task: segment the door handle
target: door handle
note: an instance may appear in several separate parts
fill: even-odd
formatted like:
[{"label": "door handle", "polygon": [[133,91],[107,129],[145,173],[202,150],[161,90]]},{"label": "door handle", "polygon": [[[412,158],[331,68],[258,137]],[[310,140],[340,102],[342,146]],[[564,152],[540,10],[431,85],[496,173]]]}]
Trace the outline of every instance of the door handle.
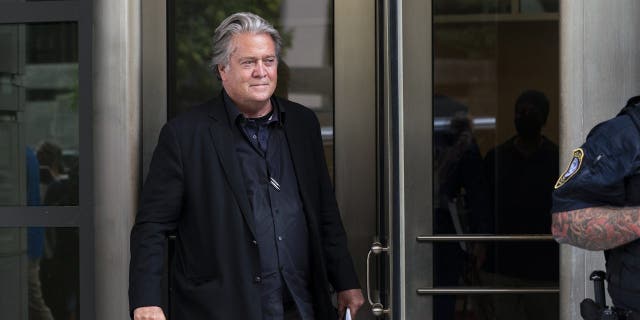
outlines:
[{"label": "door handle", "polygon": [[372,308],[372,312],[375,317],[381,317],[390,313],[390,309],[385,309],[383,305],[379,302],[373,302],[371,298],[370,289],[370,258],[372,254],[378,255],[383,252],[387,252],[390,248],[380,245],[382,244],[378,242],[374,242],[371,247],[368,253],[367,258],[367,263],[366,265],[367,269],[366,273],[367,287],[367,297],[370,304]]}]

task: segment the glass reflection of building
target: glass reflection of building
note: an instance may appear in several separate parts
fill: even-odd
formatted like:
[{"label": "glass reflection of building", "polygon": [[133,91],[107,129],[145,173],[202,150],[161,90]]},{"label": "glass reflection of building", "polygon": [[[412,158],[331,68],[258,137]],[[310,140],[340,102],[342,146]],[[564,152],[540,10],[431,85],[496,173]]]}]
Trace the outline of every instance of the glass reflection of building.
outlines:
[{"label": "glass reflection of building", "polygon": [[[11,207],[38,206],[78,206],[79,121],[78,115],[78,40],[76,23],[32,23],[28,24],[0,24],[0,133],[0,178],[0,206]],[[33,226],[29,227],[0,227],[0,281],[3,285],[0,291],[0,317],[4,319],[60,319],[77,317],[79,312],[79,272],[78,229],[71,227],[64,228]]]},{"label": "glass reflection of building", "polygon": [[[434,84],[433,113],[434,209],[433,218],[434,234],[486,234],[537,236],[550,233],[550,214],[551,192],[558,173],[558,148],[559,54],[558,1],[519,1],[516,8],[514,1],[434,1],[433,47]],[[558,287],[558,245],[549,238],[545,241],[493,241],[434,243],[434,286],[522,288]],[[434,296],[434,319],[450,319],[472,315],[489,319],[558,318],[559,307],[557,294],[506,294],[490,296]],[[549,99],[549,115],[538,141],[547,141],[549,152],[537,149],[528,153],[518,148],[521,139],[516,129],[516,97],[530,89],[543,92]]]}]

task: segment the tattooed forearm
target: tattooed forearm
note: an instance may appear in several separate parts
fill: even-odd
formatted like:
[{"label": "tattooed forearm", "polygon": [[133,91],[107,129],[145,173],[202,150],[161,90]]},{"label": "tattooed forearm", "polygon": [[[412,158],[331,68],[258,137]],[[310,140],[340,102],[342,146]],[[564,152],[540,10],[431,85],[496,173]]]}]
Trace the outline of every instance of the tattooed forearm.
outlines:
[{"label": "tattooed forearm", "polygon": [[594,207],[564,212],[554,213],[552,221],[552,232],[555,239],[560,243],[564,243],[590,250],[603,250],[610,249],[625,244],[634,240],[640,238],[640,207],[625,207],[621,208],[613,207]]}]

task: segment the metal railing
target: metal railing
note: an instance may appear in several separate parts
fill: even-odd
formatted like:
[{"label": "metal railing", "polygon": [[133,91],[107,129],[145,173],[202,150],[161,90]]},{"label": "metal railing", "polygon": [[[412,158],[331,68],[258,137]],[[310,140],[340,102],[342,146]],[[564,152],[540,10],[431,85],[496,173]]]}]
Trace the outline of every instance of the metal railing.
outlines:
[{"label": "metal railing", "polygon": [[501,288],[459,287],[439,287],[437,288],[420,288],[416,290],[419,295],[460,295],[483,294],[532,294],[559,293],[559,287],[539,287],[521,288],[517,287]]},{"label": "metal railing", "polygon": [[416,238],[418,242],[447,242],[470,241],[478,242],[501,241],[549,241],[553,240],[552,235],[548,234],[526,234],[528,235],[520,234],[498,235],[490,234],[465,234],[461,235],[427,235],[419,236]]},{"label": "metal railing", "polygon": [[[422,295],[472,295],[495,294],[540,294],[559,293],[559,287],[459,287],[435,287],[433,288],[420,288],[416,290],[417,294]],[[478,242],[532,241],[553,241],[553,236],[549,234],[507,234],[503,235],[491,234],[444,234],[440,235],[424,235],[415,237],[418,242],[459,242],[463,241]]]}]

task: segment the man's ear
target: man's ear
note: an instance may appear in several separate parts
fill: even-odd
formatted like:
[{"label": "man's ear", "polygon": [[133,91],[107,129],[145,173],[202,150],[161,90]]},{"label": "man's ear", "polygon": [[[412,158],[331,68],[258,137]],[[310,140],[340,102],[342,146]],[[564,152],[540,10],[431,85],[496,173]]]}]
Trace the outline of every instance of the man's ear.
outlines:
[{"label": "man's ear", "polygon": [[224,65],[218,64],[216,67],[220,76],[220,78],[223,82],[225,80],[226,76],[226,70]]}]

